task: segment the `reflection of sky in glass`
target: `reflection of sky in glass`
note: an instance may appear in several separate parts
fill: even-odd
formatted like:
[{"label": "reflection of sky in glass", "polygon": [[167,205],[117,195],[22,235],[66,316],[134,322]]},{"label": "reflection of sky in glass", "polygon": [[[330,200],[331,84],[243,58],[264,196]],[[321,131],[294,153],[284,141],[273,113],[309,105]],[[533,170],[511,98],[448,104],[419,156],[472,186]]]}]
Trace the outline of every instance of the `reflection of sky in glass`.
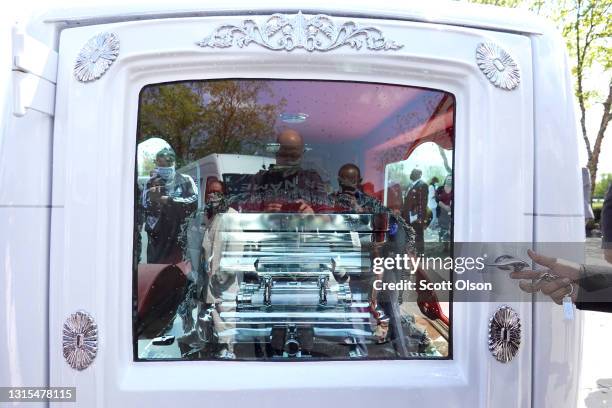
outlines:
[{"label": "reflection of sky in glass", "polygon": [[[273,97],[265,96],[261,98],[261,103],[271,103],[282,98],[286,100],[285,113],[304,113],[309,116],[304,122],[288,125],[278,118],[275,128],[279,130],[288,127],[298,130],[312,149],[304,158],[304,166],[317,170],[324,179],[335,185],[337,168],[344,163],[356,163],[361,169],[365,180],[373,183],[378,190],[382,187],[384,168],[375,167],[372,162],[377,161],[388,151],[393,151],[400,156],[390,162],[401,160],[409,145],[415,141],[445,129],[452,127],[452,111],[437,116],[435,120],[431,120],[447,94],[443,92],[403,86],[381,84],[317,81],[299,81],[271,80],[269,84],[274,93]],[[436,144],[429,147],[419,147],[419,160],[422,167],[443,165]]]},{"label": "reflection of sky in glass", "polygon": [[277,130],[287,127],[294,128],[302,133],[307,142],[311,143],[322,141],[335,143],[340,141],[362,139],[375,130],[381,123],[397,114],[418,95],[432,92],[401,86],[376,84],[322,81],[302,81],[270,80],[269,84],[275,96],[262,95],[260,103],[274,103],[282,98],[286,99],[286,105],[283,113],[304,113],[309,116],[303,123],[287,124],[278,119],[276,125]]},{"label": "reflection of sky in glass", "polygon": [[[385,169],[389,164],[402,161],[416,141],[425,139],[430,140],[434,134],[439,139],[441,133],[448,141],[452,136],[454,99],[449,94],[439,91],[396,85],[335,81],[288,80],[219,80],[246,85],[261,81],[266,85],[256,96],[256,106],[271,105],[278,106],[272,133],[266,138],[273,143],[281,129],[290,128],[297,130],[302,136],[309,149],[304,156],[301,167],[316,170],[324,180],[337,189],[337,171],[342,164],[353,163],[359,167],[365,182],[372,183],[376,191],[381,191],[385,183]],[[441,159],[437,148],[420,146],[419,154],[420,167],[437,166]],[[287,124],[282,118],[284,114],[289,115],[304,114],[305,120]],[[273,157],[274,153],[263,148],[256,148],[251,154]],[[203,94],[200,102],[210,108],[213,102],[208,94]],[[146,171],[146,166],[142,166],[143,155],[139,152],[139,174]],[[154,142],[150,148],[156,151],[164,145],[160,142]],[[244,109],[252,109],[252,105],[244,101]],[[185,84],[197,88],[197,81]],[[226,105],[215,102],[220,109]],[[239,100],[237,106],[243,105]],[[447,143],[446,148],[452,147]]]}]

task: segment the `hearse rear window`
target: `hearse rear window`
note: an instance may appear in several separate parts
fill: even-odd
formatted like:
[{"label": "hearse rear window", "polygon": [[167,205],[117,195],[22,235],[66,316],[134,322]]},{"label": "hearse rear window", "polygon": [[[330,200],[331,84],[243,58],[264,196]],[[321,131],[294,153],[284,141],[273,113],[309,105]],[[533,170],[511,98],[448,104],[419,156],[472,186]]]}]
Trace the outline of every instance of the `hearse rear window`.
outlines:
[{"label": "hearse rear window", "polygon": [[447,298],[413,283],[448,280],[451,272],[436,264],[412,262],[419,258],[452,256],[453,160],[455,98],[447,92],[407,86],[338,81],[238,79],[190,81],[149,85],[140,92],[138,116],[134,227],[134,351],[136,360],[254,360],[287,361],[385,359],[440,359],[451,357],[451,312]]}]

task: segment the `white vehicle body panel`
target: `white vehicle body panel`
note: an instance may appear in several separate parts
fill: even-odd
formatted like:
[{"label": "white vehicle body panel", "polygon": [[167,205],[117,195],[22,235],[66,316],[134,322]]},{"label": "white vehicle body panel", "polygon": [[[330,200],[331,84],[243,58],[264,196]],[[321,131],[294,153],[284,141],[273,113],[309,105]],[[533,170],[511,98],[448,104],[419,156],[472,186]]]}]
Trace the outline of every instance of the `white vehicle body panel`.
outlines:
[{"label": "white vehicle body panel", "polygon": [[[273,401],[288,401],[297,406],[310,406],[315,400],[348,401],[361,406],[374,404],[382,391],[388,399],[409,401],[417,391],[422,401],[453,406],[526,406],[530,393],[517,393],[518,389],[530,390],[530,304],[515,304],[526,324],[525,347],[513,364],[503,366],[491,359],[484,341],[475,353],[472,343],[485,338],[488,316],[498,305],[456,304],[454,322],[454,359],[442,362],[402,361],[301,364],[199,362],[186,365],[180,362],[142,364],[132,361],[131,314],[121,312],[132,305],[131,287],[131,222],[124,208],[132,208],[133,185],[129,175],[133,168],[136,103],[141,87],[153,83],[194,79],[230,77],[331,79],[386,82],[443,89],[454,94],[457,101],[456,240],[531,242],[532,224],[525,210],[531,208],[532,154],[530,49],[528,38],[509,34],[481,33],[470,29],[450,27],[436,32],[424,24],[370,20],[390,37],[408,44],[410,39],[430,35],[431,43],[413,44],[395,53],[377,53],[347,49],[313,55],[303,51],[273,53],[259,47],[219,50],[200,50],[192,43],[228,19],[217,17],[125,23],[69,29],[62,33],[59,55],[75,55],[84,40],[102,30],[115,32],[123,41],[121,56],[104,78],[85,86],[73,80],[71,58],[60,58],[56,120],[56,146],[66,154],[54,173],[54,183],[63,185],[66,195],[53,197],[64,205],[61,225],[52,224],[54,242],[64,241],[62,255],[51,257],[52,291],[52,328],[75,307],[94,314],[99,327],[101,348],[94,365],[104,376],[103,382],[93,376],[73,376],[72,369],[59,359],[51,365],[51,384],[75,383],[89,407],[144,403],[154,407],[166,398],[180,404],[196,404],[204,392],[209,402],[240,405],[243,398],[255,406],[267,406]],[[510,93],[490,86],[472,61],[475,46],[488,38],[499,41],[519,59],[524,70],[522,86]],[[109,168],[108,177],[119,184],[103,187],[93,196],[86,180],[91,180],[110,157],[120,155],[123,165]],[[499,222],[493,230],[473,221],[474,214],[493,218],[499,210],[518,222]],[[505,197],[492,206],[489,199],[497,188],[493,177],[507,180]],[[493,135],[488,132],[496,121],[503,120],[511,110],[516,121]],[[515,168],[495,166],[501,158],[522,168],[517,178]],[[90,246],[103,255],[92,264]],[[51,350],[61,349],[60,339],[51,339]],[[483,167],[497,167],[497,174],[480,172]],[[235,58],[246,58],[250,64],[234,64]],[[440,46],[455,41],[458,45],[450,50]],[[338,71],[338,61],[352,68]],[[475,143],[493,137],[495,143]],[[372,371],[377,370],[377,382],[371,379]],[[520,196],[519,204],[507,199]],[[474,388],[489,393],[473,393]],[[88,236],[90,240],[72,238]],[[234,397],[228,401],[229,390]]]},{"label": "white vehicle body panel", "polygon": [[201,180],[197,187],[204,187],[204,184],[208,177],[215,177],[219,180],[223,180],[223,175],[227,173],[233,173],[254,174],[271,164],[275,164],[275,159],[257,156],[253,156],[232,154],[211,154],[207,156],[179,169],[179,173],[189,174],[195,180]]},{"label": "white vehicle body panel", "polygon": [[[510,305],[522,316],[524,340],[518,355],[510,364],[499,364],[485,348],[488,317],[499,305],[493,296],[489,304],[464,303],[453,305],[453,359],[441,361],[366,361],[301,363],[237,362],[134,362],[132,342],[132,281],[133,181],[138,94],[149,83],[212,78],[286,78],[373,81],[441,89],[454,94],[457,102],[455,153],[455,242],[526,242],[579,241],[583,239],[581,190],[572,95],[563,43],[559,36],[538,20],[510,10],[496,15],[486,7],[467,7],[457,4],[424,6],[366,5],[364,1],[340,6],[311,0],[301,8],[270,1],[254,5],[244,2],[215,5],[129,6],[91,10],[50,12],[27,26],[44,25],[42,42],[53,47],[61,30],[54,116],[30,110],[20,119],[4,108],[4,126],[0,141],[0,311],[0,352],[9,364],[0,364],[0,384],[16,386],[77,386],[78,406],[93,407],[147,405],[151,407],[173,405],[269,406],[289,402],[295,407],[339,403],[366,407],[386,401],[455,407],[575,407],[577,380],[570,386],[557,378],[577,379],[581,329],[579,316],[574,323],[562,322],[562,310],[547,303],[518,302]],[[271,51],[253,45],[244,48],[202,49],[194,45],[219,25],[280,11],[291,13],[321,12],[373,25],[405,47],[396,52],[358,51],[345,47],[326,53]],[[99,325],[99,351],[93,365],[83,372],[73,371],[62,358],[61,333],[64,318],[78,310],[90,311]],[[75,56],[88,39],[102,31],[113,31],[121,40],[120,57],[102,79],[85,85],[76,81],[72,73]],[[521,85],[511,92],[493,87],[474,64],[475,47],[482,41],[495,41],[514,56],[521,68]],[[583,254],[563,254],[577,262]]]}]

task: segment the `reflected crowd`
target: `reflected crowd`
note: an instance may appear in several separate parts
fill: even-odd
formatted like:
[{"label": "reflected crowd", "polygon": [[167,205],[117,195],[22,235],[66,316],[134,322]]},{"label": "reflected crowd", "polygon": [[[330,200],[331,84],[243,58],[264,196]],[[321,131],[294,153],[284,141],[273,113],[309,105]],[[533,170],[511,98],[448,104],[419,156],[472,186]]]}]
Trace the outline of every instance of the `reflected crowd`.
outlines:
[{"label": "reflected crowd", "polygon": [[[365,182],[358,162],[318,165],[306,161],[305,156],[310,150],[299,130],[286,126],[278,130],[276,138],[265,146],[266,154],[210,154],[201,159],[184,162],[167,142],[155,145],[147,175],[136,179],[134,255],[136,277],[134,330],[138,359],[348,359],[371,358],[445,358],[449,356],[450,320],[433,295],[424,301],[413,294],[373,289],[372,258],[401,255],[422,256],[428,252],[451,253],[453,182],[450,170],[425,182],[422,166],[402,161],[389,165],[384,189],[377,191],[373,182]],[[381,278],[387,283],[413,278],[398,270],[387,270]],[[329,181],[323,168],[335,170],[335,182]],[[428,279],[426,271],[418,271],[421,279]]]}]

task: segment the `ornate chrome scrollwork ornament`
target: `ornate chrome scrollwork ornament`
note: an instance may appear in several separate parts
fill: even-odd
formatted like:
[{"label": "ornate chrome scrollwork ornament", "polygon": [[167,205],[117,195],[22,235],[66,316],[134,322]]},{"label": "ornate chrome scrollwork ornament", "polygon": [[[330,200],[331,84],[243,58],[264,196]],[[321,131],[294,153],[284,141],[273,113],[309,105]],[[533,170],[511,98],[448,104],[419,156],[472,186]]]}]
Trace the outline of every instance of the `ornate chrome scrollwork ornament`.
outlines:
[{"label": "ornate chrome scrollwork ornament", "polygon": [[79,370],[83,370],[89,366],[95,358],[97,353],[97,326],[92,317],[87,313],[83,311],[79,311],[69,316],[64,323],[62,340],[64,357],[69,365],[74,369]]},{"label": "ornate chrome scrollwork ornament", "polygon": [[506,363],[510,362],[517,355],[521,341],[521,328],[520,319],[517,313],[509,306],[503,305],[492,316],[489,321],[488,347],[492,354],[499,362]]},{"label": "ornate chrome scrollwork ornament", "polygon": [[241,25],[225,24],[216,28],[211,35],[196,43],[199,47],[226,48],[233,46],[244,47],[254,43],[271,50],[283,50],[290,51],[297,48],[301,48],[310,52],[315,51],[329,51],[344,46],[349,46],[358,50],[364,47],[369,50],[397,50],[404,46],[385,38],[381,30],[370,26],[361,26],[352,21],[346,21],[342,23],[336,23],[332,17],[325,15],[316,15],[308,18],[300,12],[295,15],[273,14],[262,25],[250,19],[244,20]]},{"label": "ornate chrome scrollwork ornament", "polygon": [[76,59],[74,69],[74,77],[81,82],[88,82],[97,80],[107,71],[119,55],[119,49],[120,45],[118,37],[113,33],[105,32],[97,35],[91,38],[80,51]]},{"label": "ornate chrome scrollwork ornament", "polygon": [[497,87],[506,90],[512,90],[519,86],[520,80],[520,71],[518,65],[510,54],[496,44],[488,42],[479,44],[476,50],[476,61],[478,66],[483,73],[489,80],[493,84]]}]

